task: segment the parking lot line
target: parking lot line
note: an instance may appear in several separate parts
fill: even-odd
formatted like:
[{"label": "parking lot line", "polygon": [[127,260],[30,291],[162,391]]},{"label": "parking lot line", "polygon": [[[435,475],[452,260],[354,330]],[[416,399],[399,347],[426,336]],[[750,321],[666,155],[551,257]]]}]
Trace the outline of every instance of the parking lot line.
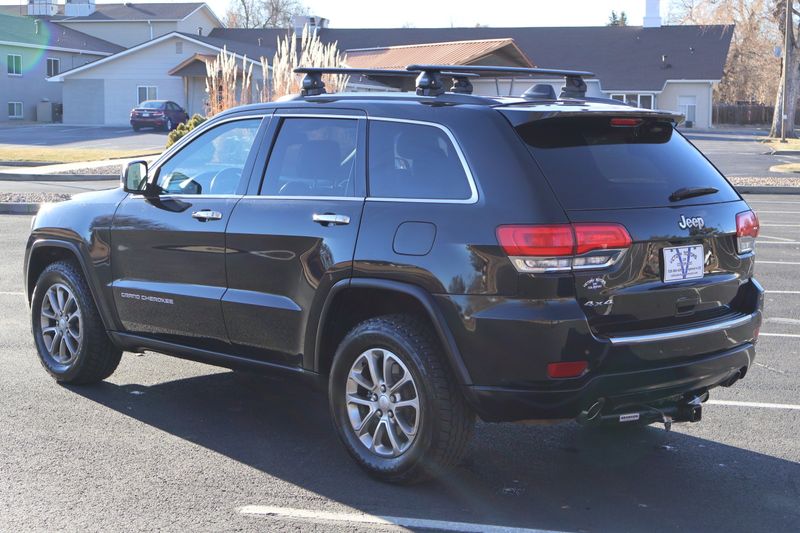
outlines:
[{"label": "parking lot line", "polygon": [[796,291],[778,290],[767,290],[766,293],[769,294],[800,294],[800,291]]},{"label": "parking lot line", "polygon": [[800,405],[792,404],[781,404],[757,402],[734,401],[724,400],[709,400],[706,403],[714,405],[761,408],[795,410],[800,410]]},{"label": "parking lot line", "polygon": [[800,211],[770,211],[760,210],[756,209],[757,214],[800,214]]},{"label": "parking lot line", "polygon": [[800,262],[779,261],[759,260],[757,258],[756,263],[759,264],[770,264],[791,265],[800,265]]},{"label": "parking lot line", "polygon": [[796,244],[800,244],[800,241],[790,241],[782,242],[764,241],[760,241],[759,240],[758,245],[783,245]]},{"label": "parking lot line", "polygon": [[794,334],[772,333],[766,333],[762,332],[758,335],[761,337],[774,337],[795,338],[800,338],[800,334]]},{"label": "parking lot line", "polygon": [[793,239],[764,235],[759,235],[759,238],[774,239],[778,241],[787,242],[793,241]]},{"label": "parking lot line", "polygon": [[783,201],[761,200],[748,200],[748,203],[759,204],[759,203],[770,204],[791,204],[800,205],[800,201]]},{"label": "parking lot line", "polygon": [[0,295],[14,295],[21,296],[25,294],[23,292],[15,291],[0,291]]},{"label": "parking lot line", "polygon": [[800,227],[800,224],[774,224],[769,223],[765,224],[761,224],[761,227]]},{"label": "parking lot line", "polygon": [[319,521],[340,523],[396,526],[414,529],[467,532],[512,533],[560,533],[553,530],[522,528],[473,523],[403,517],[380,516],[363,513],[350,513],[318,511],[294,508],[271,506],[249,505],[237,509],[241,514],[273,517],[278,518]]}]

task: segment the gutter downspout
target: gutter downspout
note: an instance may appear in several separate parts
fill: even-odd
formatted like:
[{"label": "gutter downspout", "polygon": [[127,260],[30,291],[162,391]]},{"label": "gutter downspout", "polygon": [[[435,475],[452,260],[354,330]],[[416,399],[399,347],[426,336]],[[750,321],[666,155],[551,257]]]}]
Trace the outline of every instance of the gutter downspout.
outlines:
[{"label": "gutter downspout", "polygon": [[153,29],[151,20],[147,20],[147,23],[149,27],[149,40],[153,40]]}]

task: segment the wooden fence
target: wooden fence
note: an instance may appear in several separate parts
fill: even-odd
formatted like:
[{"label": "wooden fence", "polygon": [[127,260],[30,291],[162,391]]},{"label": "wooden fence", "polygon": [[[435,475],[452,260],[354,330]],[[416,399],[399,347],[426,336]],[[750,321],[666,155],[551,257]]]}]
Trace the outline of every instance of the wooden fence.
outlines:
[{"label": "wooden fence", "polygon": [[[757,104],[715,104],[713,107],[713,124],[720,124],[759,125],[767,125],[771,124],[774,110],[774,106],[770,106]],[[798,109],[795,115],[795,125],[800,125],[800,109]]]}]

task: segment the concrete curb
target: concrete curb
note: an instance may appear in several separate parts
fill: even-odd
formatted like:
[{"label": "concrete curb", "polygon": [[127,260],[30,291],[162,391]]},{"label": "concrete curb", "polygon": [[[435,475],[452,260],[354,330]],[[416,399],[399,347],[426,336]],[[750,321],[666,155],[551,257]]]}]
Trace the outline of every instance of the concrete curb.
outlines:
[{"label": "concrete curb", "polygon": [[61,182],[88,181],[100,181],[119,180],[121,176],[117,175],[78,174],[27,174],[5,173],[0,173],[0,181],[38,181]]},{"label": "concrete curb", "polygon": [[800,156],[800,150],[773,150],[770,155],[775,155],[796,156]]},{"label": "concrete curb", "polygon": [[33,214],[37,213],[40,207],[40,203],[22,203],[0,202],[0,214],[15,214],[19,215],[26,214]]}]

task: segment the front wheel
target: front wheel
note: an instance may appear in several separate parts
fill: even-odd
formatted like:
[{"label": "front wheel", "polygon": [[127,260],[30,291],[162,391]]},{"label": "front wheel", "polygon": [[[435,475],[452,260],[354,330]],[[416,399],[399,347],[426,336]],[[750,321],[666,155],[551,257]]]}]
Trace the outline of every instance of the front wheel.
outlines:
[{"label": "front wheel", "polygon": [[31,309],[32,331],[41,363],[51,376],[60,382],[78,384],[94,383],[109,377],[119,364],[122,352],[112,344],[105,330],[87,284],[81,272],[70,262],[57,262],[48,266],[39,277],[33,292]]},{"label": "front wheel", "polygon": [[330,375],[329,402],[335,427],[347,450],[360,466],[372,475],[383,480],[398,483],[417,482],[436,475],[457,464],[464,452],[474,424],[474,417],[444,361],[440,348],[428,326],[417,318],[403,315],[392,315],[367,320],[355,327],[343,340],[336,353]]}]

